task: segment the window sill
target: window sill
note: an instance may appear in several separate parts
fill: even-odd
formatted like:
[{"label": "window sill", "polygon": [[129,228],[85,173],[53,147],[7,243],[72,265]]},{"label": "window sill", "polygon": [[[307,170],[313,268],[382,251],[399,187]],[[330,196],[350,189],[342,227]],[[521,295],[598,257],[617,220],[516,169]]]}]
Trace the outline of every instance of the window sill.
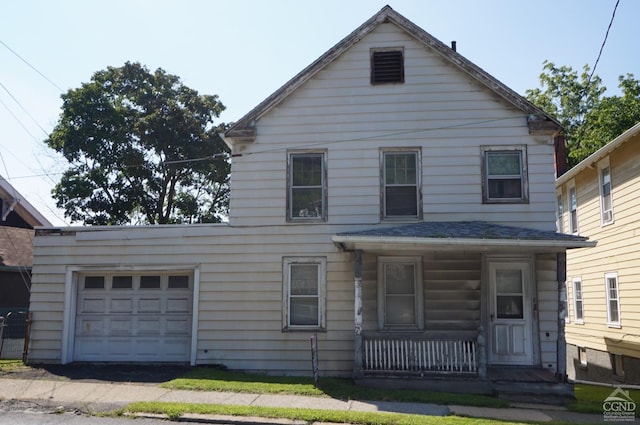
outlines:
[{"label": "window sill", "polygon": [[574,320],[573,323],[577,325],[584,325],[584,320]]},{"label": "window sill", "polygon": [[608,328],[622,329],[620,328],[622,328],[621,324],[617,323],[607,323]]},{"label": "window sill", "polygon": [[529,200],[527,199],[515,199],[509,198],[511,199],[483,199],[482,203],[485,204],[529,204]]},{"label": "window sill", "polygon": [[307,333],[311,332],[316,333],[324,333],[327,331],[325,328],[315,327],[296,327],[294,328],[290,327],[288,328],[283,328],[282,331],[284,333],[298,333],[296,332]]}]

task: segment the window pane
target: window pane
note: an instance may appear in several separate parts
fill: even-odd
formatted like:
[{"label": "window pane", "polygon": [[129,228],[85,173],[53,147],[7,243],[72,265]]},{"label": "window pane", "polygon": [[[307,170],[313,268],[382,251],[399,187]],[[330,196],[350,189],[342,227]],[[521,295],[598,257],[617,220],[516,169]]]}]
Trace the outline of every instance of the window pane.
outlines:
[{"label": "window pane", "polygon": [[322,186],[322,154],[305,154],[303,155],[292,155],[292,182],[293,186]]},{"label": "window pane", "polygon": [[489,192],[488,194],[489,198],[522,198],[522,188],[521,179],[517,178],[518,179],[488,179],[488,186]]},{"label": "window pane", "polygon": [[610,300],[609,303],[609,309],[610,321],[616,323],[619,321],[619,316],[617,300]]},{"label": "window pane", "polygon": [[510,175],[521,175],[521,167],[520,152],[487,152],[487,170],[489,176]]},{"label": "window pane", "polygon": [[386,199],[385,200],[385,216],[417,216],[417,192],[415,186],[404,186],[402,187],[386,187],[385,192]]},{"label": "window pane", "polygon": [[112,287],[114,289],[132,289],[132,276],[113,276]]},{"label": "window pane", "polygon": [[104,289],[105,285],[104,284],[104,277],[102,276],[87,276],[86,278],[85,276],[85,281],[84,288],[87,289]]},{"label": "window pane", "polygon": [[410,152],[412,153],[385,153],[385,184],[416,184],[417,180],[416,157],[416,153]]},{"label": "window pane", "polygon": [[318,188],[292,188],[292,198],[291,202],[292,206],[292,217],[321,217],[323,208],[322,201],[322,187]]},{"label": "window pane", "polygon": [[299,326],[307,325],[307,326],[311,325],[315,326],[319,325],[318,320],[318,297],[293,297],[290,301],[290,309],[289,316],[291,325],[301,325]]},{"label": "window pane", "polygon": [[308,264],[302,265],[295,264],[291,266],[291,276],[290,291],[291,295],[318,295],[318,265],[314,264]]},{"label": "window pane", "polygon": [[404,295],[402,296],[394,295],[386,297],[386,325],[415,325],[415,301],[414,296]]},{"label": "window pane", "polygon": [[516,295],[500,296],[500,295],[496,297],[496,312],[497,318],[502,319],[523,319],[523,299],[521,295]]},{"label": "window pane", "polygon": [[169,276],[168,279],[168,288],[171,289],[188,289],[189,287],[189,276],[187,275],[176,275],[174,276]]},{"label": "window pane", "polygon": [[414,288],[415,284],[414,279],[414,265],[410,264],[386,264],[385,269],[386,294],[405,294],[413,296],[415,291]]},{"label": "window pane", "polygon": [[160,287],[160,276],[156,275],[152,275],[148,276],[140,276],[140,288],[143,289],[159,289]]}]

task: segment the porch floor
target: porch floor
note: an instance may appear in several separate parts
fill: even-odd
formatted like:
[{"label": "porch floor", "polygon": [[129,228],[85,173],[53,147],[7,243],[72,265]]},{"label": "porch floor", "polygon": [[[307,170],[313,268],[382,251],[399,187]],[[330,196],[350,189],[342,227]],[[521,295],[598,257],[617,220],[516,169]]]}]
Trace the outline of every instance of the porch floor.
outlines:
[{"label": "porch floor", "polygon": [[487,380],[480,380],[476,376],[464,375],[454,375],[426,374],[422,376],[398,375],[377,376],[372,374],[356,380],[359,385],[383,388],[407,389],[492,395],[514,402],[552,404],[564,404],[573,398],[573,385],[559,380],[554,373],[541,368],[531,367],[488,367],[487,372]]}]

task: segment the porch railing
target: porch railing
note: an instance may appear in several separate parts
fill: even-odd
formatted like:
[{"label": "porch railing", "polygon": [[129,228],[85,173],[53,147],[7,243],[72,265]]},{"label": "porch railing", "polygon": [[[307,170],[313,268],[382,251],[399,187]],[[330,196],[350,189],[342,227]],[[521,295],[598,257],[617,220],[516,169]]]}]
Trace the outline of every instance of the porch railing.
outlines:
[{"label": "porch railing", "polygon": [[381,372],[432,373],[461,373],[478,374],[478,367],[477,344],[476,340],[442,340],[410,337],[375,335],[363,335],[363,372]]}]

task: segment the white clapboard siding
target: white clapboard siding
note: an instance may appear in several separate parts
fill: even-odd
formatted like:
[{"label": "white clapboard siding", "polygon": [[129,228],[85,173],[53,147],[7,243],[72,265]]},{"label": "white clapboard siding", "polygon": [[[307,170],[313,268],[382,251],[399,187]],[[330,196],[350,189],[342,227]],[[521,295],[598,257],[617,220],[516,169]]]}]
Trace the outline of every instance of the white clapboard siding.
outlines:
[{"label": "white clapboard siding", "polygon": [[[599,191],[598,182],[598,167],[583,169],[574,179],[578,197],[578,213],[579,233],[599,242],[595,248],[572,250],[567,253],[567,286],[569,298],[570,320],[566,327],[566,338],[568,343],[584,347],[640,358],[640,276],[640,246],[636,237],[640,232],[640,199],[638,195],[640,188],[640,137],[636,136],[609,154],[612,189],[614,224],[601,226]],[[607,321],[607,308],[605,288],[605,273],[618,272],[620,308],[620,327],[608,326]],[[584,311],[584,324],[576,324],[574,318],[574,296],[571,280],[579,276],[582,280]],[[565,197],[568,197],[568,185],[563,186]]]},{"label": "white clapboard siding", "polygon": [[[525,116],[487,89],[391,24],[382,24],[257,121],[257,138],[232,161],[232,195],[229,219],[236,224],[281,224],[286,222],[286,150],[291,149],[321,149],[327,151],[328,222],[337,224],[376,223],[380,221],[380,148],[399,147],[417,147],[421,148],[423,209],[425,220],[483,220],[553,230],[554,219],[553,166],[553,147],[548,140],[537,141],[529,135]],[[480,145],[496,146],[527,145],[530,203],[506,206],[482,205]],[[369,81],[370,48],[386,47],[404,47],[405,84],[372,86]]]}]

